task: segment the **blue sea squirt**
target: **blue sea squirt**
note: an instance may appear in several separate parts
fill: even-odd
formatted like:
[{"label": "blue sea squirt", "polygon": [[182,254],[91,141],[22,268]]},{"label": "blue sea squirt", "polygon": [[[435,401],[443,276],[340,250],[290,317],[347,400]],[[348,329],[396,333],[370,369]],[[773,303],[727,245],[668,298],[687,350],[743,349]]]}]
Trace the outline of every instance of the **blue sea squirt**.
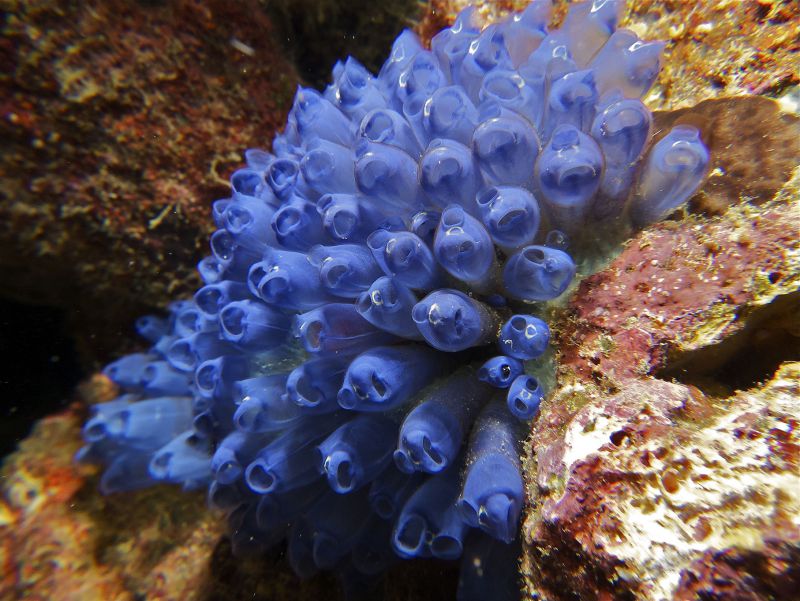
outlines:
[{"label": "blue sea squirt", "polygon": [[124,391],[118,399],[93,407],[80,457],[106,465],[100,488],[107,494],[165,481],[208,490],[209,504],[228,515],[235,551],[262,551],[287,539],[290,564],[304,578],[323,568],[368,581],[399,557],[464,558],[459,597],[480,600],[489,589],[498,594],[514,581],[513,548],[524,498],[519,456],[524,421],[534,417],[545,394],[537,378],[526,372],[545,351],[551,336],[539,305],[565,293],[576,273],[575,263],[564,245],[615,228],[651,223],[686,201],[703,180],[709,157],[696,129],[680,124],[651,146],[651,115],[640,99],[657,77],[663,43],[641,41],[633,32],[615,29],[623,2],[602,0],[572,4],[562,28],[549,31],[550,1],[535,0],[523,11],[480,30],[469,7],[425,49],[412,31],[402,32],[377,77],[351,58],[334,66],[332,83],[322,92],[299,88],[284,131],[274,138],[271,151],[247,150],[246,166],[231,175],[231,197],[214,202],[211,253],[197,267],[205,284],[191,299],[173,302],[166,317],[142,317],[136,327],[152,347],[109,364],[104,373]]}]

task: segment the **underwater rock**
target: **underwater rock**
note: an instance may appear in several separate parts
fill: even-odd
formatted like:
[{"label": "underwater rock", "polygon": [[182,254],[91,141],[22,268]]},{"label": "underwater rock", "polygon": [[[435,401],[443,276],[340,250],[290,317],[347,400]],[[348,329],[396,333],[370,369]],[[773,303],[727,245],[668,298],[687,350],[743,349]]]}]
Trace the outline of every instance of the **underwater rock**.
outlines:
[{"label": "underwater rock", "polygon": [[[766,358],[763,353],[772,346],[785,361],[797,346],[797,332],[788,321],[782,326],[779,321],[797,310],[800,279],[800,205],[796,178],[786,185],[776,200],[757,207],[743,203],[716,217],[691,216],[681,221],[657,224],[627,243],[621,254],[605,269],[582,280],[570,304],[568,326],[560,331],[561,370],[584,379],[605,380],[609,386],[621,387],[628,378],[667,371],[663,376],[680,378],[681,363],[692,362],[691,371],[697,376],[715,371],[733,359],[735,355],[760,346],[760,350],[743,362],[752,364]],[[774,336],[769,336],[762,316],[767,318]]]},{"label": "underwater rock", "polygon": [[230,170],[239,160],[241,148],[255,140],[266,139],[285,118],[298,77],[274,39],[273,27],[256,2],[92,2],[72,4],[48,0],[5,3],[0,50],[2,103],[0,169],[0,267],[9,281],[2,294],[19,301],[64,308],[71,321],[68,328],[86,364],[117,351],[121,332],[127,332],[132,319],[147,307],[160,306],[176,293],[192,291],[198,285],[193,267],[209,234],[208,196],[224,191]]},{"label": "underwater rock", "polygon": [[551,600],[579,598],[693,599],[705,594],[718,599],[793,598],[800,548],[800,505],[795,491],[800,490],[800,440],[798,436],[800,363],[785,363],[770,381],[724,399],[707,397],[694,387],[652,379],[627,382],[620,392],[610,395],[590,385],[575,384],[558,391],[532,431],[528,461],[530,485],[536,491],[523,528],[525,538],[522,565],[527,593],[536,599]]}]

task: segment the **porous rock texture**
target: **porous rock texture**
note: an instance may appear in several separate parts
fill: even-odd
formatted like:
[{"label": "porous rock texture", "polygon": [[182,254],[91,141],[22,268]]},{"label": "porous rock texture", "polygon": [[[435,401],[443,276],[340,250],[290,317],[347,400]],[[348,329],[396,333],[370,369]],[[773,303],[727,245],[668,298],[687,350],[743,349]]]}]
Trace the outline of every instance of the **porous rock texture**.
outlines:
[{"label": "porous rock texture", "polygon": [[797,400],[800,389],[800,363],[786,363],[768,384],[721,399],[706,396],[695,387],[654,379],[631,381],[617,394],[610,394],[590,385],[577,383],[563,388],[550,401],[551,410],[542,415],[531,437],[529,484],[532,504],[524,526],[525,550],[522,567],[527,593],[535,599],[698,599],[705,592],[715,599],[775,598],[789,599],[798,584],[798,546],[800,542],[800,505],[796,491],[800,489],[800,441]]}]

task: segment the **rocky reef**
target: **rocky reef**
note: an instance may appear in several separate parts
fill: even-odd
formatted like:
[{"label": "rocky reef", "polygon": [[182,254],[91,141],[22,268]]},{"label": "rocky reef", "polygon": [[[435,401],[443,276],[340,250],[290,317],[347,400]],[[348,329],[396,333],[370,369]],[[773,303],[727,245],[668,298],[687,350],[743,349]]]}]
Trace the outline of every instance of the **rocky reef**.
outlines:
[{"label": "rocky reef", "polygon": [[[798,358],[798,176],[797,119],[768,98],[744,97],[693,104],[689,92],[678,102],[688,108],[655,114],[656,128],[687,122],[700,128],[712,151],[711,175],[703,190],[690,200],[689,211],[642,231],[605,259],[609,265],[583,264],[579,286],[569,292],[567,302],[548,309],[558,382],[543,403],[524,450],[526,505],[522,528],[521,572],[524,592],[533,598],[790,598],[798,579],[798,511],[790,492],[798,487]],[[247,587],[246,598],[303,598],[304,594],[326,595],[327,580],[312,579],[296,589],[280,556],[254,562],[227,562],[231,546],[216,544],[222,532],[214,517],[202,513],[202,499],[165,490],[135,493],[142,515],[162,514],[166,534],[137,530],[108,518],[121,501],[99,498],[90,491],[97,479],[80,489],[90,469],[50,460],[43,439],[64,440],[62,459],[74,450],[79,419],[74,412],[45,421],[26,446],[8,462],[4,538],[5,591],[45,591],[71,586],[76,574],[92,574],[116,591],[109,597],[238,598]],[[437,568],[401,567],[391,571],[386,598],[452,596],[453,574],[442,579]],[[71,563],[58,583],[36,576],[47,557],[35,548],[57,549],[56,555],[75,553],[89,541],[95,551],[91,562]],[[114,396],[106,381],[98,377],[91,388],[104,401]],[[120,566],[141,548],[135,574],[124,576]],[[210,579],[198,557],[211,558],[216,575]],[[269,586],[251,574],[268,569],[274,582]],[[660,19],[675,20],[677,14],[663,8]],[[676,34],[672,51],[677,53],[685,39]],[[668,86],[669,67],[655,88]],[[745,122],[747,134],[725,124]],[[700,70],[714,57],[696,57]],[[638,9],[628,17],[637,30]]]}]

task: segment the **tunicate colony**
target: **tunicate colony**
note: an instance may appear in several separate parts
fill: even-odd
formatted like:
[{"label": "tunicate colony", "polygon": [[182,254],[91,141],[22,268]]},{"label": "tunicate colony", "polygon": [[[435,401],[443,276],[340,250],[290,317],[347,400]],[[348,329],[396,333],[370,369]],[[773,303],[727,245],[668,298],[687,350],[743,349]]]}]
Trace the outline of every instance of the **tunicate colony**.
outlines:
[{"label": "tunicate colony", "polygon": [[124,391],[118,399],[93,406],[79,458],[104,464],[103,493],[132,490],[161,481],[208,488],[209,504],[227,515],[235,552],[262,552],[288,539],[288,559],[299,577],[309,577],[319,570],[337,570],[346,584],[373,579],[399,558],[462,559],[459,599],[500,598],[515,579],[515,540],[525,496],[519,456],[525,421],[536,416],[545,391],[528,369],[547,349],[550,333],[546,322],[532,314],[567,290],[577,270],[562,241],[605,224],[650,224],[686,201],[702,182],[710,158],[695,127],[679,124],[652,145],[652,116],[641,100],[658,75],[663,43],[642,41],[631,31],[616,28],[623,2],[608,0],[572,4],[561,28],[549,32],[550,0],[541,0],[483,30],[475,25],[475,9],[468,8],[425,49],[413,32],[403,31],[376,77],[351,57],[333,68],[333,81],[323,93],[299,88],[284,131],[274,138],[271,152],[247,150],[246,165],[231,176],[232,197],[214,202],[211,255],[198,264],[204,285],[192,299],[173,302],[166,318],[147,316],[137,322],[138,331],[153,346],[109,364],[104,373]]}]

